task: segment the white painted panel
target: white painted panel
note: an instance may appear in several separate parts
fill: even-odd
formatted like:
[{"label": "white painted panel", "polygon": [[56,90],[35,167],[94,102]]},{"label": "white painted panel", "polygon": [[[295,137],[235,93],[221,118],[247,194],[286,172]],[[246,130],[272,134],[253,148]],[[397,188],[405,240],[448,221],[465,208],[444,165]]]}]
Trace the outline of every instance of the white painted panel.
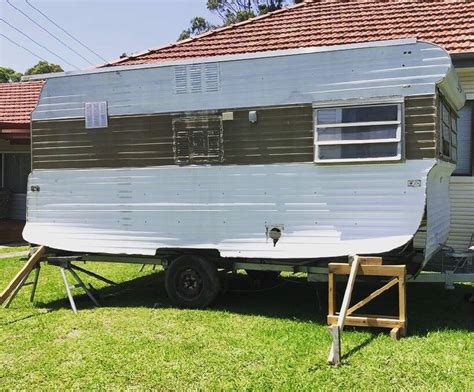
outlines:
[{"label": "white painted panel", "polygon": [[26,220],[26,203],[27,195],[25,194],[12,193],[10,196],[9,207],[8,217],[11,219],[22,220]]},{"label": "white painted panel", "polygon": [[430,172],[428,176],[426,212],[427,210],[427,225],[425,251],[425,264],[435,254],[446,241],[448,237],[450,221],[449,190],[449,183],[451,174],[455,166],[452,164],[440,161]]},{"label": "white painted panel", "polygon": [[471,175],[471,160],[473,159],[474,153],[472,150],[472,116],[474,108],[474,101],[466,101],[465,107],[458,112],[459,117],[457,121],[458,136],[457,145],[457,161],[455,174]]},{"label": "white painted panel", "polygon": [[467,250],[471,237],[474,232],[474,177],[451,177],[450,186],[451,221],[449,236],[447,243],[447,245],[459,250]]},{"label": "white painted panel", "polygon": [[[56,77],[48,79],[42,91],[39,104],[32,115],[33,121],[63,118],[79,118],[84,116],[84,102],[108,101],[109,116],[201,110],[297,104],[332,100],[414,95],[435,93],[437,83],[447,77],[451,64],[451,59],[445,50],[433,44],[421,42],[398,42],[386,41],[385,46],[368,44],[314,51],[303,50],[299,53],[276,56],[271,54],[255,54],[253,58],[229,57],[213,60],[219,64],[219,82],[215,89],[186,93],[182,93],[176,84],[175,68],[182,65],[159,64],[154,67],[135,69],[117,69],[113,71]],[[187,62],[193,64],[200,63],[200,59]]]},{"label": "white painted panel", "polygon": [[[418,228],[424,211],[427,174],[436,162],[430,159],[392,164],[337,166],[322,166],[306,164],[196,166],[177,167],[169,166],[135,169],[107,169],[34,171],[29,180],[29,188],[33,185],[39,186],[41,191],[28,193],[28,220],[23,236],[30,242],[72,251],[153,255],[158,247],[217,248],[224,257],[308,258],[384,252],[403,245],[410,240]],[[283,235],[276,246],[265,236],[266,225],[284,225]],[[421,180],[421,187],[408,187],[408,180]]]}]

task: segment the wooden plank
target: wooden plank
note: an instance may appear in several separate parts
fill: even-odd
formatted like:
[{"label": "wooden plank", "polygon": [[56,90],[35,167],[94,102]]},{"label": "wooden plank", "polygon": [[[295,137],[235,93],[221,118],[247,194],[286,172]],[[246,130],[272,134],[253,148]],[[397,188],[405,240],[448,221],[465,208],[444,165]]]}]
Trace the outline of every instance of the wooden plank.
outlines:
[{"label": "wooden plank", "polygon": [[382,265],[383,261],[383,259],[382,257],[364,256],[359,256],[359,261],[360,265]]},{"label": "wooden plank", "polygon": [[400,334],[405,337],[407,327],[406,306],[406,286],[405,282],[406,276],[406,268],[405,268],[402,274],[399,275],[399,311],[399,317],[402,322],[403,320],[403,325]]},{"label": "wooden plank", "polygon": [[[394,328],[396,327],[403,328],[404,322],[395,317],[380,316],[366,315],[351,315],[345,317],[345,325],[350,326],[370,327],[385,328]],[[328,316],[327,319],[328,324],[336,324],[338,319],[337,315],[332,316]]]},{"label": "wooden plank", "polygon": [[0,295],[0,305],[2,305],[10,295],[22,281],[33,269],[44,254],[47,248],[41,245],[25,264],[9,284]]},{"label": "wooden plank", "polygon": [[[360,265],[357,272],[358,275],[373,276],[399,276],[405,269],[405,265]],[[350,274],[351,266],[346,263],[330,263],[328,266],[328,271],[337,275],[346,275]]]},{"label": "wooden plank", "polygon": [[336,300],[334,282],[334,274],[330,273],[328,275],[328,315],[334,315],[335,313],[335,304]]},{"label": "wooden plank", "polygon": [[[351,266],[350,273],[341,307],[341,310],[336,324],[338,328],[339,334],[343,331],[344,326],[347,312],[350,303],[357,272],[359,265],[359,258],[357,255],[353,257]],[[335,358],[340,357],[340,352],[336,354],[336,349],[340,349],[340,344],[338,347],[337,342],[333,341],[330,352],[328,358],[328,362],[334,364]]]},{"label": "wooden plank", "polygon": [[341,360],[341,348],[340,331],[339,327],[337,325],[333,325],[329,327],[330,336],[331,335],[334,346],[334,353],[333,357],[330,357],[330,362],[328,362],[332,365],[336,365],[340,364]]},{"label": "wooden plank", "polygon": [[351,314],[358,309],[362,307],[375,298],[399,282],[399,278],[395,278],[390,281],[380,288],[376,290],[353,306],[347,311],[347,315]]},{"label": "wooden plank", "polygon": [[401,329],[402,328],[394,327],[396,328],[392,328],[390,332],[390,336],[392,340],[399,340],[401,335],[400,333]]}]

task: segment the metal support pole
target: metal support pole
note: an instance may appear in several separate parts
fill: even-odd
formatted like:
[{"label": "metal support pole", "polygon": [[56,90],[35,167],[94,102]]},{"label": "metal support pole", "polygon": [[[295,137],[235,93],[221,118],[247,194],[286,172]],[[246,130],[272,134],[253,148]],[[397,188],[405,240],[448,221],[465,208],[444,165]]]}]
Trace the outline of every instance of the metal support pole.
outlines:
[{"label": "metal support pole", "polygon": [[85,285],[78,275],[72,268],[68,268],[70,272],[73,276],[77,282],[79,286],[83,289],[91,300],[96,306],[100,306],[99,304],[91,292]]},{"label": "metal support pole", "polygon": [[72,295],[70,286],[67,279],[66,273],[66,269],[62,264],[60,267],[60,272],[62,276],[65,286],[66,290],[70,303],[73,312],[77,314],[77,310],[74,299]]},{"label": "metal support pole", "polygon": [[97,274],[72,264],[70,266],[71,269],[76,270],[82,272],[99,280],[111,285],[117,285],[117,283],[110,280]]},{"label": "metal support pole", "polygon": [[30,297],[30,302],[33,302],[34,300],[35,295],[39,278],[40,270],[40,265],[39,263],[35,269],[35,275],[34,277],[32,289]]}]

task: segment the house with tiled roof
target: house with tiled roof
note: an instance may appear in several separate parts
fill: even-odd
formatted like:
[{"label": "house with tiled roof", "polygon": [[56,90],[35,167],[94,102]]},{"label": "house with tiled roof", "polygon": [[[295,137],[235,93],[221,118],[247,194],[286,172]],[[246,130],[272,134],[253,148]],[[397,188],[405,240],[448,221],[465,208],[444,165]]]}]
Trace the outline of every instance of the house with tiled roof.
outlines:
[{"label": "house with tiled roof", "polygon": [[[208,32],[198,36],[155,49],[151,49],[102,65],[102,67],[137,66],[162,62],[192,59],[202,59],[217,56],[237,55],[278,50],[329,46],[395,39],[413,38],[434,43],[444,48],[450,55],[467,98],[464,108],[459,112],[458,125],[458,158],[457,168],[451,180],[452,220],[449,243],[457,248],[466,246],[474,230],[474,148],[474,2],[452,0],[431,2],[415,1],[335,1],[306,0],[302,3]],[[423,234],[417,240],[424,241]]]},{"label": "house with tiled roof", "polygon": [[43,81],[30,81],[32,82],[0,83],[0,195],[0,243],[15,241],[21,240],[21,232],[26,214],[26,198],[27,180],[30,169],[31,156],[30,151],[30,114],[36,106],[43,85]]},{"label": "house with tiled roof", "polygon": [[131,56],[121,58],[106,65],[111,66],[145,64],[166,61],[287,49],[328,46],[394,39],[414,38],[435,43],[443,47],[457,59],[462,59],[466,53],[474,53],[474,4],[469,1],[443,1],[431,2],[409,1],[328,1],[307,0],[305,2],[222,28],[160,48],[146,50]]}]

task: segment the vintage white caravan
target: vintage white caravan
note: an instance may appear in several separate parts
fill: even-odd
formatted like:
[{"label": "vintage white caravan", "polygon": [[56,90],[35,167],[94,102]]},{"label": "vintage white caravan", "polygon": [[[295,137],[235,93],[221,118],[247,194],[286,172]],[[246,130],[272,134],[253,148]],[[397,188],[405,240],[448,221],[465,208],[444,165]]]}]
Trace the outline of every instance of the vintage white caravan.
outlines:
[{"label": "vintage white caravan", "polygon": [[143,66],[99,68],[88,71],[49,75],[42,91],[39,103],[32,115],[32,172],[30,176],[24,237],[27,241],[66,251],[153,256],[166,251],[214,250],[223,258],[270,259],[312,259],[360,254],[379,254],[409,245],[422,222],[428,227],[423,256],[427,262],[446,239],[449,226],[448,184],[456,159],[456,112],[463,106],[465,98],[447,52],[434,44],[407,39],[319,48],[300,49],[170,62]]}]

